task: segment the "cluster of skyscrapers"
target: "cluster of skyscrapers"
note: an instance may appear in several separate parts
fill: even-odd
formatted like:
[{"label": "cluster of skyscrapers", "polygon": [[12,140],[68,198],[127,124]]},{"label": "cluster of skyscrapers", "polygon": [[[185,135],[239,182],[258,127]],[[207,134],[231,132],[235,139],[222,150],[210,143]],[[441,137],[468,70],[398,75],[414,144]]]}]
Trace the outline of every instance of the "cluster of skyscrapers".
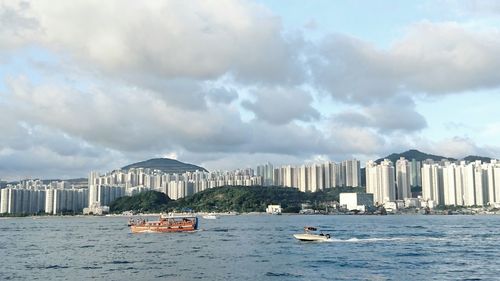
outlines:
[{"label": "cluster of skyscrapers", "polygon": [[264,165],[258,166],[256,170],[250,168],[231,171],[223,171],[207,172],[203,171],[187,172],[180,174],[171,174],[157,170],[141,168],[134,168],[127,170],[116,170],[102,175],[96,172],[90,172],[87,186],[78,188],[71,186],[66,182],[53,182],[45,185],[39,180],[31,180],[23,181],[14,187],[10,186],[0,192],[0,212],[7,213],[38,213],[57,214],[70,211],[80,212],[85,207],[87,213],[102,213],[103,208],[119,197],[131,195],[148,190],[155,190],[165,193],[172,199],[176,200],[210,188],[229,185],[238,186],[272,186],[295,187],[304,192],[313,192],[337,186],[348,186],[357,187],[361,186],[360,162],[354,159],[344,161],[340,163],[329,162],[295,166],[287,165],[276,167],[269,163]]},{"label": "cluster of skyscrapers", "polygon": [[493,160],[489,163],[483,163],[479,161],[468,163],[462,161],[458,163],[454,163],[447,161],[439,163],[435,163],[432,161],[425,161],[422,168],[422,198],[426,200],[433,200],[439,205],[472,206],[481,206],[496,203],[500,203],[500,162],[497,160]]},{"label": "cluster of skyscrapers", "polygon": [[[80,212],[86,207],[87,213],[101,213],[103,208],[118,198],[127,195],[131,195],[148,190],[156,190],[164,193],[174,200],[188,196],[207,189],[222,186],[277,186],[298,188],[301,192],[314,192],[333,187],[362,187],[360,161],[352,159],[338,163],[328,162],[305,165],[287,165],[276,167],[269,163],[258,166],[255,170],[250,168],[224,172],[220,171],[211,172],[199,171],[171,174],[156,170],[141,168],[134,168],[127,170],[117,170],[100,175],[96,172],[91,172],[87,184],[76,186],[63,181],[56,181],[45,184],[39,180],[24,180],[15,185],[10,185],[0,190],[0,213],[30,214],[37,213],[58,214],[66,212]],[[388,204],[392,202],[413,201],[411,187],[422,186],[422,194],[418,200],[432,203],[428,205],[480,206],[500,202],[500,161],[494,160],[489,163],[474,162],[468,163],[463,161],[455,163],[447,161],[435,162],[427,160],[422,164],[418,161],[401,158],[394,163],[386,159],[378,163],[371,161],[366,162],[366,193],[372,193],[375,204]]]},{"label": "cluster of skyscrapers", "polygon": [[9,185],[5,188],[0,190],[0,214],[8,213],[9,214],[33,214],[38,213],[55,214],[76,212],[80,212],[88,203],[88,189],[71,186],[66,182],[60,181],[55,181],[48,184],[44,184],[39,180],[25,180],[16,185]]},{"label": "cluster of skyscrapers", "polygon": [[329,162],[295,166],[290,165],[282,166],[278,168],[274,168],[270,163],[256,167],[257,175],[263,178],[264,185],[271,186],[295,187],[304,192],[315,192],[326,188],[339,187],[361,187],[360,161],[354,159],[340,162],[340,163]]},{"label": "cluster of skyscrapers", "polygon": [[368,161],[366,164],[366,193],[374,193],[374,203],[383,204],[390,201],[401,200],[412,197],[411,187],[421,186],[420,168],[421,166],[420,162],[415,160],[409,161],[402,157],[394,165],[390,160],[385,159],[378,164],[374,161]]},{"label": "cluster of skyscrapers", "polygon": [[[388,158],[378,164],[373,161],[366,162],[366,193],[374,193],[374,203],[383,204],[400,200],[405,200],[412,197],[411,186],[422,186],[421,202],[426,202],[428,206],[446,205],[463,206],[482,206],[500,203],[500,162],[492,159],[491,163],[483,163],[479,161],[468,163],[461,161],[457,163],[447,161],[435,162],[431,160],[424,161],[422,165],[402,158],[397,161],[395,166]],[[412,177],[417,179],[412,181]]]},{"label": "cluster of skyscrapers", "polygon": [[130,195],[147,190],[155,190],[165,193],[172,199],[176,200],[210,188],[222,186],[273,186],[296,187],[305,192],[313,192],[336,186],[351,186],[356,187],[361,186],[360,169],[360,162],[356,160],[348,160],[340,163],[327,162],[322,164],[316,164],[296,166],[287,165],[275,168],[270,163],[260,166],[256,170],[249,168],[223,172],[219,171],[211,172],[198,171],[179,174],[171,174],[156,170],[141,168],[133,168],[126,171],[122,170],[117,170],[101,175],[92,171],[89,176],[89,205],[95,213],[99,207],[104,206],[119,196]]},{"label": "cluster of skyscrapers", "polygon": [[243,186],[262,185],[262,177],[255,176],[253,169],[236,170],[229,172],[207,172],[201,171],[187,172],[180,174],[171,174],[156,170],[141,168],[132,168],[127,171],[119,170],[100,175],[95,172],[91,172],[89,178],[90,197],[89,202],[99,202],[102,206],[103,202],[100,195],[102,187],[121,187],[126,195],[132,195],[147,190],[154,190],[166,193],[172,199],[177,199],[211,188],[228,185],[239,185]]}]

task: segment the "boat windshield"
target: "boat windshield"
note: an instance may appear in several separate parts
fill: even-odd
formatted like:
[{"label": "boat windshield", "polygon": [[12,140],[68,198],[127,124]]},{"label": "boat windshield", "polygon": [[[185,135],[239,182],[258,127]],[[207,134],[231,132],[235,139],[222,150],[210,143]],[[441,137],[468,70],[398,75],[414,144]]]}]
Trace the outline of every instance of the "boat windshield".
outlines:
[{"label": "boat windshield", "polygon": [[304,229],[306,232],[311,231],[317,231],[317,228],[313,227],[306,227],[308,226],[304,227]]}]

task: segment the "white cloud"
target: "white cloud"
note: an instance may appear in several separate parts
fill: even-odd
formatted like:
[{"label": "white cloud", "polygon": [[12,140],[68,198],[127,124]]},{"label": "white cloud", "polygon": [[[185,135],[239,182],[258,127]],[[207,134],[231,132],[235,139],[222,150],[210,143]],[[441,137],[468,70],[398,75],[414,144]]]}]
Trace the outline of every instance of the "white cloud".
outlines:
[{"label": "white cloud", "polygon": [[347,126],[332,123],[328,133],[329,135],[329,140],[336,148],[339,153],[346,154],[356,152],[356,154],[375,154],[382,153],[386,140],[375,131],[371,129],[359,127]]},{"label": "white cloud", "polygon": [[234,89],[222,87],[220,88],[213,88],[209,90],[207,94],[207,98],[210,102],[215,103],[221,103],[228,104],[236,100],[239,96],[236,90]]},{"label": "white cloud", "polygon": [[425,22],[410,27],[407,36],[393,45],[394,58],[399,62],[396,66],[403,75],[403,79],[409,91],[422,92],[433,94],[447,94],[485,88],[496,88],[500,86],[500,74],[495,70],[500,60],[500,55],[497,51],[500,47],[500,33],[496,30],[480,32],[472,32],[455,23],[445,23],[437,24]]},{"label": "white cloud", "polygon": [[313,75],[318,85],[330,93],[334,98],[351,103],[370,104],[389,99],[402,94],[413,96],[420,94],[452,94],[479,89],[498,88],[500,84],[500,74],[495,70],[500,61],[500,41],[499,32],[493,29],[488,31],[478,32],[473,32],[455,23],[438,23],[422,22],[409,27],[405,36],[397,41],[387,50],[377,49],[374,45],[355,38],[338,35],[334,35],[325,39],[319,50],[320,57],[311,60]]},{"label": "white cloud", "polygon": [[[7,79],[8,91],[2,95],[8,99],[8,103],[0,103],[0,111],[4,113],[2,120],[2,130],[9,136],[2,139],[2,146],[7,153],[0,157],[0,164],[18,157],[16,167],[30,170],[32,166],[21,153],[29,153],[55,162],[54,166],[61,165],[61,173],[74,174],[77,167],[82,167],[79,161],[108,166],[104,160],[109,157],[109,151],[113,151],[118,160],[139,160],[137,154],[150,157],[175,153],[182,151],[192,155],[199,154],[198,160],[213,155],[225,155],[247,153],[264,153],[290,155],[287,157],[306,157],[311,154],[333,153],[334,148],[314,126],[306,127],[291,123],[284,125],[275,125],[257,120],[244,123],[237,108],[223,103],[209,103],[206,107],[196,110],[185,110],[180,106],[170,104],[154,93],[140,89],[133,89],[111,83],[90,85],[76,89],[64,84],[47,84],[35,85],[25,77]],[[0,169],[0,173],[13,173],[8,169]],[[75,162],[75,166],[62,164],[66,161]]]},{"label": "white cloud", "polygon": [[[131,1],[88,1],[39,1],[20,4],[16,8],[15,2],[3,7],[1,15],[8,20],[12,18],[16,19],[14,31],[10,31],[8,37],[19,37],[27,43],[40,43],[56,51],[78,59],[80,63],[90,68],[97,67],[107,74],[116,75],[126,80],[141,79],[143,75],[151,79],[179,78],[214,79],[229,72],[240,81],[277,82],[295,81],[301,77],[293,47],[282,35],[281,21],[263,6],[247,1],[167,1],[141,2]],[[40,31],[32,35],[34,29]]]},{"label": "white cloud", "polygon": [[435,10],[438,6],[441,13],[451,13],[461,17],[465,16],[470,17],[498,16],[500,13],[500,3],[495,0],[441,0],[437,1],[429,1],[427,8]]},{"label": "white cloud", "polygon": [[27,39],[31,37],[37,37],[37,34],[41,31],[39,27],[38,22],[35,18],[25,15],[29,9],[29,4],[25,2],[11,1],[13,2],[4,2],[0,3],[0,36],[3,40],[0,40],[0,49],[7,49],[19,47],[25,43]]},{"label": "white cloud", "polygon": [[410,133],[424,129],[427,125],[425,118],[415,110],[415,104],[409,97],[399,96],[363,107],[361,111],[354,110],[341,112],[333,116],[336,122],[340,124],[361,127],[373,128],[382,133],[391,133],[396,131]]},{"label": "white cloud", "polygon": [[320,116],[320,113],[311,106],[313,99],[310,93],[300,89],[293,89],[277,88],[273,89],[265,88],[260,88],[253,91],[253,95],[257,98],[255,102],[251,102],[246,99],[242,104],[243,107],[255,113],[258,118],[273,124],[286,124],[294,120],[309,121],[317,120]]},{"label": "white cloud", "polygon": [[[442,151],[452,156],[462,154],[492,154],[499,151],[495,147],[478,145],[470,138],[452,138],[431,141],[422,134],[432,123],[424,118],[414,101],[423,96],[439,97],[479,89],[492,89],[500,87],[500,74],[496,69],[500,62],[500,38],[497,29],[472,30],[455,23],[420,22],[410,26],[386,49],[379,48],[373,43],[347,35],[333,34],[308,42],[299,33],[312,29],[319,34],[318,24],[312,21],[294,34],[288,33],[280,18],[261,4],[247,1],[158,1],[154,2],[122,1],[43,1],[8,1],[0,3],[0,54],[6,63],[1,65],[0,122],[0,177],[32,175],[43,176],[82,176],[92,169],[116,168],[144,158],[173,155],[182,161],[207,164],[209,168],[244,166],[272,160],[281,163],[327,158],[340,160],[356,155],[374,157],[419,146],[430,152]],[[332,109],[324,111],[327,106],[316,97],[325,92],[333,98]],[[498,126],[491,126],[485,135],[494,136]],[[249,111],[255,118],[242,118]],[[348,110],[336,110],[337,103]]]},{"label": "white cloud", "polygon": [[[41,126],[33,126],[21,121],[9,120],[13,123],[4,123],[0,124],[0,128],[4,134],[0,141],[0,178],[10,180],[24,178],[44,178],[48,177],[57,178],[68,178],[85,176],[88,171],[97,167],[105,167],[108,169],[116,168],[116,164],[123,160],[121,153],[102,147],[95,146],[88,143],[81,139],[69,136],[61,131]],[[2,121],[9,121],[8,119],[2,118]]]},{"label": "white cloud", "polygon": [[180,107],[172,105],[150,92],[137,89],[131,89],[112,84],[108,85],[109,89],[99,88],[93,88],[88,91],[79,91],[75,89],[53,85],[34,86],[25,79],[21,78],[9,81],[11,97],[9,108],[5,108],[4,112],[14,115],[18,118],[32,124],[37,124],[58,129],[70,135],[81,137],[87,141],[115,149],[124,150],[146,150],[158,148],[168,148],[184,142],[186,146],[202,141],[208,145],[219,146],[241,142],[244,135],[240,129],[241,125],[238,112],[223,106],[187,111]]}]

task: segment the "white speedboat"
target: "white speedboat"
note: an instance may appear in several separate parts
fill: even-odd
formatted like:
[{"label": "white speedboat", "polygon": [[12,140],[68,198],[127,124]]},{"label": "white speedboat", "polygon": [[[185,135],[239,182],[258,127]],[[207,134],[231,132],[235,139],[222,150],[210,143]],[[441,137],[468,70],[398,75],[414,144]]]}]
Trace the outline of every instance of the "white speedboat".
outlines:
[{"label": "white speedboat", "polygon": [[201,216],[205,219],[218,219],[218,216],[214,214],[209,214]]},{"label": "white speedboat", "polygon": [[304,233],[298,234],[293,234],[293,236],[297,239],[301,241],[326,241],[330,239],[330,235],[328,234],[324,234],[321,232],[317,233],[317,228],[313,227],[304,227]]}]

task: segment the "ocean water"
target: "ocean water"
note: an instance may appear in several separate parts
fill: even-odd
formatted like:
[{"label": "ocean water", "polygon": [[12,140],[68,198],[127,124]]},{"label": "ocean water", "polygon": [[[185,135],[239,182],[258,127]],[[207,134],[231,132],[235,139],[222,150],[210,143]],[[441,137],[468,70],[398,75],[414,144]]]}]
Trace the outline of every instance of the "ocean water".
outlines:
[{"label": "ocean water", "polygon": [[[72,217],[20,218],[0,219],[0,280],[222,280],[500,280],[500,216],[359,216],[242,215],[238,216],[224,216],[217,220],[205,220],[200,217],[200,231],[194,233],[146,234],[131,234],[126,225],[128,219],[124,217]],[[316,226],[333,236],[330,242],[301,242],[294,239],[292,234],[301,232],[305,225]]]}]

